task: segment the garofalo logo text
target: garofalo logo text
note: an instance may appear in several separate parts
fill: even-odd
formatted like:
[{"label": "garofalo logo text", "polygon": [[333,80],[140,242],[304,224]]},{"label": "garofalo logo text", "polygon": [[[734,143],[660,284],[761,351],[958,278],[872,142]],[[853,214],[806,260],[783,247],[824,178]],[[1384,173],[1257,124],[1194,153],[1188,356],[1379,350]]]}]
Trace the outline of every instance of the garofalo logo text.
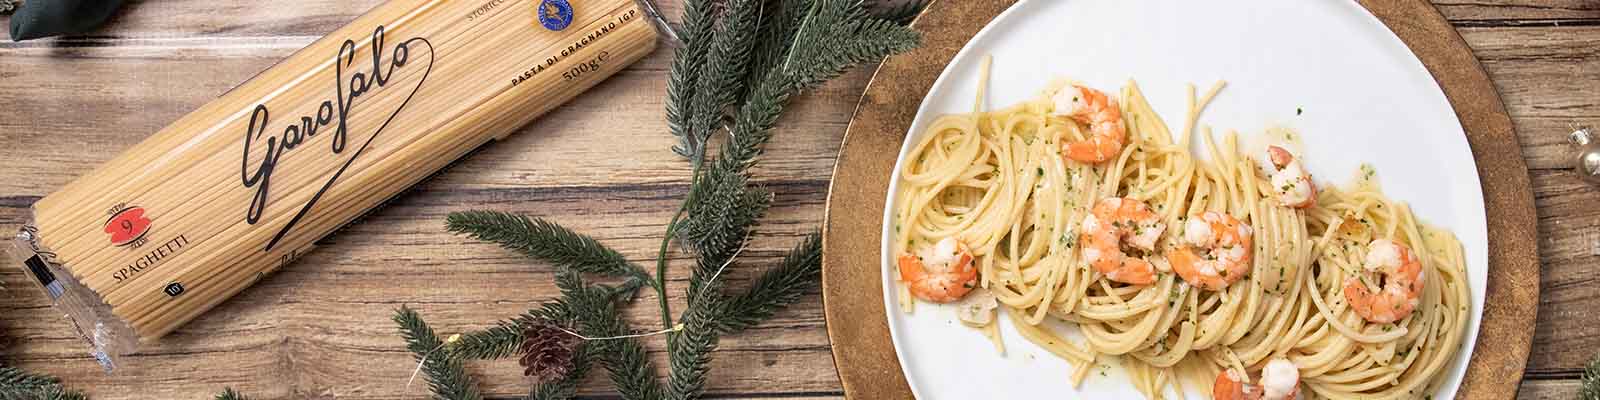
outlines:
[{"label": "garofalo logo text", "polygon": [[[244,187],[254,189],[255,193],[246,212],[246,222],[253,225],[259,221],[270,197],[271,179],[282,157],[331,126],[333,137],[327,150],[336,155],[345,155],[351,134],[347,127],[348,116],[367,110],[352,109],[358,99],[372,91],[385,88],[397,70],[410,69],[421,55],[412,51],[426,50],[426,65],[420,67],[423,71],[403,102],[391,111],[381,125],[369,132],[354,132],[359,144],[331,174],[317,191],[275,235],[263,251],[270,251],[313,208],[327,190],[337,183],[340,177],[407,105],[431,72],[434,61],[434,48],[428,40],[418,37],[407,39],[387,49],[385,42],[385,28],[379,25],[372,34],[370,72],[350,71],[363,69],[357,63],[357,43],[353,40],[346,40],[335,55],[335,75],[331,87],[334,97],[322,102],[315,115],[304,115],[284,125],[279,136],[267,135],[271,124],[270,111],[266,104],[258,104],[252,113],[248,129],[244,134],[243,156],[241,163],[241,177]],[[265,155],[252,171],[250,160],[254,151]],[[383,62],[387,51],[388,63]]]}]

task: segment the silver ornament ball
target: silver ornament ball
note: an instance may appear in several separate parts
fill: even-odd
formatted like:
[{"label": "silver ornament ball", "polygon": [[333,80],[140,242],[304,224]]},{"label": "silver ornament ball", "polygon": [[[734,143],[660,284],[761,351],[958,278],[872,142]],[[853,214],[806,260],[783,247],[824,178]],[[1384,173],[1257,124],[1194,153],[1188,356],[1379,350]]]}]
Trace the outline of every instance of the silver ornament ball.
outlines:
[{"label": "silver ornament ball", "polygon": [[1574,161],[1573,170],[1585,181],[1591,184],[1600,185],[1600,143],[1597,143],[1591,130],[1585,126],[1573,132],[1568,137],[1569,143],[1576,147],[1577,151]]}]

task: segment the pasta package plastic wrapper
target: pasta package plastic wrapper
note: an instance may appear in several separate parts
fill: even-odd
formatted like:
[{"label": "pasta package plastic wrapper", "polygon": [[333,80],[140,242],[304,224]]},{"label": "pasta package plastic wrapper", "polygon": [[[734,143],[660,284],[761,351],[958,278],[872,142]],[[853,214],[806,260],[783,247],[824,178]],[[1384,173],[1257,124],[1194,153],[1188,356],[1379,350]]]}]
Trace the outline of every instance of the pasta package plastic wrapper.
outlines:
[{"label": "pasta package plastic wrapper", "polygon": [[489,141],[504,137],[651,52],[661,35],[672,35],[650,3],[633,0],[389,0],[158,132],[103,165],[34,203],[30,222],[17,234],[18,261],[76,326],[102,364],[113,370],[117,358],[165,335],[312,249],[315,242]]}]

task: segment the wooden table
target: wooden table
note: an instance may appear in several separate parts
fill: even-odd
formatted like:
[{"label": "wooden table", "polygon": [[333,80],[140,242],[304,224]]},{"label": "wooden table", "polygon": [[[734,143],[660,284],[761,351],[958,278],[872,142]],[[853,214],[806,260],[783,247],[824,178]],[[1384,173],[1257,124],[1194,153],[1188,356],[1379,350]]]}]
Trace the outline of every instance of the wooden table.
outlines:
[{"label": "wooden table", "polygon": [[[584,96],[448,170],[372,216],[325,240],[322,247],[171,335],[142,355],[129,358],[115,375],[104,375],[60,317],[14,267],[0,268],[0,280],[11,289],[0,296],[0,325],[14,341],[5,357],[27,368],[56,375],[97,399],[206,397],[230,385],[259,398],[422,398],[425,385],[405,386],[414,364],[389,318],[402,303],[419,309],[443,335],[482,327],[555,295],[551,268],[443,231],[443,216],[452,211],[486,208],[546,216],[600,238],[638,261],[650,260],[665,223],[684,194],[688,165],[671,153],[663,119],[663,92],[671,51],[659,51]],[[136,1],[107,27],[89,36],[0,45],[0,232],[12,232],[25,220],[29,204],[382,0],[300,0],[284,2]],[[1566,131],[1600,117],[1600,5],[1584,0],[1437,0],[1438,7],[1454,23],[1494,78],[1517,126],[1537,198],[1544,279],[1537,331],[1521,398],[1572,398],[1583,364],[1600,349],[1599,288],[1593,264],[1600,261],[1600,189],[1584,185],[1567,169]],[[774,209],[746,254],[771,261],[802,235],[819,227],[828,181],[845,126],[871,71],[857,71],[800,98],[755,173],[777,196]],[[819,298],[816,294],[764,325],[722,341],[708,389],[710,397],[831,398],[841,394],[833,366]],[[502,398],[526,394],[527,384],[514,360],[470,364],[486,393]],[[640,307],[629,315],[641,327],[656,325],[653,307]],[[584,393],[614,398],[598,373]],[[647,341],[660,366],[665,359],[660,339]],[[730,281],[745,281],[754,273],[731,271]],[[678,0],[663,1],[669,15],[678,14]]]}]

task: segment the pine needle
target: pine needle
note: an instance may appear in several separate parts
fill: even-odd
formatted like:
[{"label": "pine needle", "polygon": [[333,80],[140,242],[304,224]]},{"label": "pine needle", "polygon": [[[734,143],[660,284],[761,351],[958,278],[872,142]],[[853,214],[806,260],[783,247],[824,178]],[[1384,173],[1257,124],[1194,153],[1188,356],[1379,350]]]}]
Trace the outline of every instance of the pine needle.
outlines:
[{"label": "pine needle", "polygon": [[516,354],[521,343],[525,340],[524,333],[525,328],[540,320],[556,321],[564,325],[572,322],[571,312],[563,298],[544,303],[539,309],[531,310],[514,318],[497,322],[495,326],[483,330],[465,333],[456,342],[447,347],[454,357],[472,360],[500,359],[510,357]]},{"label": "pine needle", "polygon": [[698,399],[703,393],[712,353],[717,347],[719,340],[719,332],[716,319],[720,308],[715,300],[703,299],[690,307],[685,313],[681,321],[685,327],[682,331],[675,334],[676,340],[670,353],[671,369],[668,398],[672,400]]},{"label": "pine needle", "polygon": [[803,87],[810,87],[838,76],[850,66],[868,62],[876,62],[886,56],[906,51],[916,46],[919,40],[918,34],[894,21],[872,18],[861,8],[858,0],[817,0],[797,35],[792,48],[783,66],[786,74],[796,79],[796,84]]},{"label": "pine needle", "polygon": [[1579,395],[1579,400],[1600,400],[1600,356],[1589,362],[1586,366],[1582,377]]},{"label": "pine needle", "polygon": [[[695,94],[690,104],[692,110],[689,133],[696,136],[696,142],[702,146],[721,125],[727,108],[733,105],[749,82],[744,79],[751,64],[754,41],[758,36],[764,0],[727,0],[723,5],[725,10],[713,33],[703,69],[697,78]],[[704,154],[703,149],[696,149],[695,155]]]},{"label": "pine needle", "polygon": [[81,393],[67,389],[55,377],[31,373],[12,366],[0,366],[0,400],[83,400],[87,398]]},{"label": "pine needle", "polygon": [[674,152],[686,158],[691,158],[701,153],[704,145],[703,137],[692,131],[693,120],[692,100],[697,92],[697,82],[709,51],[715,15],[715,7],[712,1],[685,1],[682,19],[683,27],[678,34],[684,45],[676,49],[674,59],[668,81],[666,113],[670,132],[679,139],[679,143],[673,147]]},{"label": "pine needle", "polygon": [[5,366],[0,366],[0,390],[11,389],[36,389],[48,386],[58,385],[59,381],[52,377],[34,374],[27,372],[15,367]]},{"label": "pine needle", "polygon": [[[734,118],[731,137],[712,168],[696,179],[687,207],[688,216],[680,230],[686,246],[700,253],[699,267],[690,281],[691,291],[697,291],[704,278],[704,267],[722,265],[741,244],[753,226],[770,205],[771,194],[764,190],[750,187],[748,172],[771,136],[772,130],[794,92],[835,77],[849,67],[879,60],[888,55],[907,50],[917,45],[918,36],[915,32],[889,21],[875,19],[865,12],[857,1],[835,0],[787,1],[778,15],[768,22],[781,25],[766,27],[761,35],[768,40],[792,36],[794,43],[782,52],[770,48],[745,55],[749,57],[773,57],[755,65],[770,68],[759,82],[749,85],[756,88]],[[807,11],[797,18],[785,16]],[[783,55],[782,65],[778,64],[778,55]]]},{"label": "pine needle", "polygon": [[[653,373],[654,369],[643,346],[633,337],[620,339],[588,342],[587,346],[591,347],[609,373],[611,381],[623,398],[631,400],[649,400],[660,399],[662,391]],[[603,291],[586,286],[580,276],[573,270],[562,270],[557,273],[556,282],[572,310],[579,333],[588,337],[608,337],[623,336],[631,333],[610,300]]]},{"label": "pine needle", "polygon": [[215,396],[215,400],[249,400],[248,397],[241,394],[230,387],[224,389],[224,391]]},{"label": "pine needle", "polygon": [[724,333],[736,333],[765,321],[778,311],[797,301],[801,296],[818,286],[821,269],[821,234],[813,233],[789,253],[781,264],[763,274],[744,292],[731,298],[725,303],[716,319],[719,323],[719,329]]},{"label": "pine needle", "polygon": [[[496,322],[495,326],[482,330],[465,333],[454,343],[447,347],[454,357],[471,360],[482,360],[507,358],[516,354],[519,346],[524,340],[524,329],[539,320],[555,321],[560,325],[571,325],[576,321],[565,298],[557,298],[513,318]],[[645,283],[641,281],[629,280],[631,284],[617,287],[602,285],[597,285],[611,301],[631,300]]]},{"label": "pine needle", "polygon": [[749,236],[749,232],[770,207],[772,196],[768,191],[750,186],[749,179],[743,172],[724,167],[718,167],[708,171],[702,179],[703,193],[697,200],[687,205],[688,218],[684,220],[680,232],[686,247],[697,252],[699,256],[695,276],[691,278],[691,291],[698,292],[708,269],[715,268],[725,263]]},{"label": "pine needle", "polygon": [[435,400],[482,400],[476,381],[467,376],[461,361],[441,349],[446,345],[435,334],[419,314],[403,305],[392,318],[398,325],[407,347],[421,364],[421,371],[429,384],[430,390]]},{"label": "pine needle", "polygon": [[496,243],[507,249],[519,252],[529,257],[550,263],[562,268],[570,268],[581,272],[631,278],[627,284],[636,287],[653,279],[640,267],[629,262],[623,255],[588,236],[576,233],[558,224],[541,219],[495,211],[467,211],[451,213],[447,218],[447,227],[453,233],[469,235],[477,239]]}]

